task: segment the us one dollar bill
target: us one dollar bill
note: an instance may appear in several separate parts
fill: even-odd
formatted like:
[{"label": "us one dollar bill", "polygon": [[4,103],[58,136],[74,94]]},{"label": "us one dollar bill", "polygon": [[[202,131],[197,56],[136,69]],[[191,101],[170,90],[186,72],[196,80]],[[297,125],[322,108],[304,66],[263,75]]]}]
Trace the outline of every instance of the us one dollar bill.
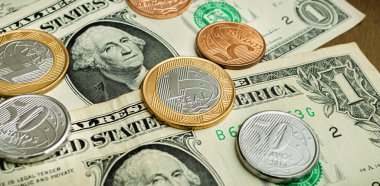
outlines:
[{"label": "us one dollar bill", "polygon": [[7,15],[15,12],[34,3],[36,3],[40,0],[25,0],[21,1],[7,0],[3,0],[1,1],[0,2],[0,18]]},{"label": "us one dollar bill", "polygon": [[69,112],[73,121],[69,142],[53,158],[37,163],[25,165],[0,162],[0,185],[119,185],[156,185],[174,182],[178,185],[272,185],[257,178],[248,172],[239,161],[235,148],[235,141],[239,126],[251,115],[265,110],[277,110],[290,113],[306,121],[317,134],[321,148],[319,161],[310,173],[294,184],[307,185],[378,185],[380,181],[380,157],[380,124],[379,89],[380,75],[362,53],[356,44],[346,44],[299,55],[292,56],[264,63],[243,71],[228,71],[233,78],[237,91],[234,108],[227,118],[215,126],[204,130],[188,131],[171,128],[158,121],[148,111],[141,99],[140,91],[135,91],[110,101]]},{"label": "us one dollar bill", "polygon": [[[271,60],[288,54],[313,50],[356,25],[363,19],[364,15],[344,1],[338,0],[284,0],[272,1],[244,0],[216,1],[194,0],[186,12],[176,18],[161,20],[152,19],[141,16],[129,8],[125,0],[39,0],[39,4],[33,4],[14,14],[2,18],[0,24],[0,33],[22,28],[38,29],[50,33],[64,41],[70,55],[70,65],[65,81],[47,94],[59,100],[69,109],[80,108],[94,103],[98,103],[113,99],[125,93],[137,90],[146,72],[155,65],[165,59],[175,56],[196,56],[195,47],[195,38],[198,31],[206,25],[218,21],[224,21],[228,20],[245,23],[257,29],[264,36],[267,46],[267,52],[263,60]],[[125,46],[135,48],[131,54],[141,54],[145,57],[126,61],[116,47],[111,50],[107,43],[118,43],[123,37],[130,38],[131,42]]]}]

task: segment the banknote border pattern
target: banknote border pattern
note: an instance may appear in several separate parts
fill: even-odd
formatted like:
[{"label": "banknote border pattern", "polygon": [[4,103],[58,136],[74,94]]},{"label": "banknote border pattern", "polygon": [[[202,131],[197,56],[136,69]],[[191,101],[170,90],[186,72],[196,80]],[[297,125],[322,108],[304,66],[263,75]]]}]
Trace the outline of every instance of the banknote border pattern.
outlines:
[{"label": "banknote border pattern", "polygon": [[[81,28],[99,21],[105,21],[114,22],[118,23],[125,24],[135,27],[143,31],[144,31],[156,39],[164,45],[173,55],[174,56],[179,56],[178,52],[166,41],[161,37],[155,33],[134,20],[136,16],[129,8],[125,8],[127,9],[120,10],[105,16],[103,18],[97,19],[88,23],[80,28],[75,30],[68,34],[62,37],[61,39],[66,46],[67,46],[72,36],[76,33],[81,30]],[[69,76],[66,75],[65,80],[71,90],[73,90],[74,94],[78,96],[82,101],[88,105],[94,104],[93,103],[80,93],[71,81],[69,77]]]},{"label": "banknote border pattern", "polygon": [[[93,130],[94,128],[101,127],[103,126],[112,124],[112,123],[120,120],[124,120],[128,118],[139,114],[142,112],[147,110],[144,103],[140,101],[130,104],[129,104],[117,110],[115,110],[111,112],[89,118],[85,120],[81,120],[74,123],[72,123],[71,132],[75,133],[89,130]],[[88,127],[84,127],[84,123],[88,123]]]},{"label": "banknote border pattern", "polygon": [[[10,30],[6,30],[6,28],[15,27],[13,26],[17,25],[17,27],[12,29],[11,30],[18,29],[22,28],[31,24],[35,21],[37,21],[51,15],[55,13],[55,10],[54,12],[49,12],[46,14],[40,13],[43,11],[58,5],[60,5],[58,9],[56,11],[59,11],[63,9],[67,6],[69,6],[77,1],[74,0],[72,1],[60,1],[51,4],[42,8],[35,10],[34,13],[30,14],[24,18],[20,20],[15,21],[1,28],[0,29],[0,33],[3,33]],[[32,17],[35,16],[34,19],[30,18],[31,17]],[[63,4],[61,3],[64,2]]]},{"label": "banknote border pattern", "polygon": [[165,145],[173,147],[186,152],[192,156],[202,164],[209,172],[217,183],[222,186],[224,185],[223,181],[211,165],[207,162],[205,157],[197,150],[196,146],[202,144],[202,140],[196,139],[196,134],[192,131],[185,131],[187,132],[182,132],[148,142],[147,142],[129,150],[121,152],[116,153],[95,159],[89,160],[83,162],[88,171],[84,174],[88,177],[94,176],[95,181],[96,185],[104,185],[105,179],[113,166],[117,161],[125,155],[137,148],[150,144]]},{"label": "banknote border pattern", "polygon": [[[272,47],[273,49],[267,52],[263,58],[262,59],[263,62],[275,59],[279,57],[287,54],[291,52],[295,49],[300,47],[309,42],[310,42],[315,39],[320,35],[332,28],[323,29],[319,28],[314,28],[310,26],[310,28],[305,30],[307,30],[307,31],[295,38],[291,38],[284,41]],[[340,9],[328,0],[315,0],[318,1],[323,1],[327,4],[334,8],[338,16],[337,18],[337,22],[331,27],[333,28],[338,25],[339,25],[348,20],[351,16],[342,10]]]}]

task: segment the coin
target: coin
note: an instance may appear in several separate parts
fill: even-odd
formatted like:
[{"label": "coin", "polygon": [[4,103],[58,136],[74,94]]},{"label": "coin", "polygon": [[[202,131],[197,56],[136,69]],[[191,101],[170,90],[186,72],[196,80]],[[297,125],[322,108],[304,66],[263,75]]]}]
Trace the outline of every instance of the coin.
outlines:
[{"label": "coin", "polygon": [[147,17],[161,19],[170,18],[178,16],[184,12],[189,6],[191,2],[191,0],[177,0],[173,1],[163,0],[127,0],[128,3],[133,10],[142,15]]},{"label": "coin", "polygon": [[197,48],[201,54],[210,60],[226,67],[235,68],[241,68],[250,66],[255,64],[259,62],[265,53],[266,46],[263,37],[254,29],[246,24],[233,22],[218,22],[209,25],[205,27],[197,33],[196,42]]},{"label": "coin", "polygon": [[18,163],[29,163],[39,161],[47,158],[55,153],[68,138],[70,127],[70,117],[67,110],[61,103],[50,97],[42,95],[23,95],[10,98],[0,104],[0,157],[5,159],[8,161]]},{"label": "coin", "polygon": [[197,46],[195,44],[195,50],[198,57],[206,59],[206,57],[204,57],[202,53],[198,50]]},{"label": "coin", "polygon": [[192,57],[178,57],[168,59],[160,63],[150,70],[143,81],[142,88],[142,96],[145,103],[151,112],[159,119],[170,126],[182,129],[202,129],[212,126],[216,124],[226,117],[233,107],[235,94],[234,84],[231,78],[222,68],[208,60]]},{"label": "coin", "polygon": [[5,96],[12,96],[31,93],[42,94],[54,88],[64,77],[69,65],[69,59],[67,50],[61,41],[50,34],[41,31],[33,30],[15,30],[0,35],[0,95]]},{"label": "coin", "polygon": [[290,114],[276,111],[267,111],[253,115],[245,121],[239,131],[237,139],[237,150],[240,160],[247,169],[255,175],[268,181],[277,183],[288,182],[301,177],[308,173],[317,162],[319,155],[319,143],[312,129],[302,120]]}]

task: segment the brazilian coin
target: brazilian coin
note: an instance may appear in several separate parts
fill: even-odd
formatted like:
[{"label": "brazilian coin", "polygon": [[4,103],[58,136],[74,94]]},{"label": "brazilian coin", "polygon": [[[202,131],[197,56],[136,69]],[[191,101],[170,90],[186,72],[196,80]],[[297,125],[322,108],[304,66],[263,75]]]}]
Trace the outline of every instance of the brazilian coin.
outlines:
[{"label": "brazilian coin", "polygon": [[142,88],[142,97],[149,109],[156,117],[172,127],[183,129],[202,129],[212,126],[216,124],[226,117],[233,107],[235,94],[234,84],[230,76],[222,68],[208,60],[192,57],[177,57],[163,61],[150,70],[143,81]]},{"label": "brazilian coin", "polygon": [[205,27],[200,31],[198,33],[196,39],[196,45],[198,50],[203,56],[212,61],[228,68],[244,68],[258,63],[264,55],[266,47],[264,39],[256,30],[246,24],[233,22],[216,22]]},{"label": "brazilian coin", "polygon": [[127,1],[131,8],[141,15],[152,18],[161,19],[170,18],[178,16],[184,12],[189,6],[191,2],[191,0],[176,0],[172,1],[164,0],[127,0]]},{"label": "brazilian coin", "polygon": [[54,88],[64,77],[68,68],[69,62],[69,58],[67,50],[61,41],[48,33],[36,30],[15,30],[0,35],[0,95],[9,97],[10,96],[33,93],[42,94]]},{"label": "brazilian coin", "polygon": [[317,161],[319,156],[319,143],[312,129],[302,120],[290,114],[276,111],[267,111],[253,115],[245,121],[239,131],[237,139],[237,150],[240,160],[247,169],[255,175],[267,181],[278,183],[288,182],[301,177],[310,172]]},{"label": "brazilian coin", "polygon": [[40,95],[23,95],[10,98],[0,104],[0,157],[8,161],[18,163],[29,163],[39,161],[47,158],[59,150],[66,140],[69,134],[70,126],[70,118],[67,110],[63,105],[51,97]]}]

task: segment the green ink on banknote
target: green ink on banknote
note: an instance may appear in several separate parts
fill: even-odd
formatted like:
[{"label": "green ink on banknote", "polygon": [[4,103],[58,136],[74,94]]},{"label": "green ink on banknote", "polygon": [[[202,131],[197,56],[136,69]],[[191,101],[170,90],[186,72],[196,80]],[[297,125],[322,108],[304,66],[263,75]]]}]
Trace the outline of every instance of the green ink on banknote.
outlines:
[{"label": "green ink on banknote", "polygon": [[[223,141],[227,139],[228,138],[236,138],[239,130],[241,126],[241,123],[240,125],[230,126],[228,129],[228,131],[226,130],[219,129],[215,131],[216,136],[218,140],[219,141]],[[311,118],[316,116],[316,114],[312,108],[310,107],[304,107],[306,108],[301,108],[293,109],[286,112],[290,114],[291,114],[301,119],[307,118]]]},{"label": "green ink on banknote", "polygon": [[317,185],[320,180],[320,179],[322,175],[322,166],[320,162],[318,162],[309,173],[293,182],[285,184],[280,184],[278,185],[285,186],[313,186]]},{"label": "green ink on banknote", "polygon": [[226,133],[226,136],[223,130],[217,130],[215,131],[218,139],[220,141],[225,140],[227,136],[229,136],[233,138],[236,138],[238,134],[238,132],[241,126],[241,123],[240,125],[236,126],[238,127],[232,126],[228,128],[228,133]]},{"label": "green ink on banknote", "polygon": [[314,111],[309,107],[306,107],[304,110],[304,111],[301,109],[296,109],[293,111],[288,111],[289,114],[292,114],[300,118],[300,119],[304,119],[306,116],[310,117],[314,117],[316,115]]},{"label": "green ink on banknote", "polygon": [[226,3],[222,2],[210,2],[202,5],[198,7],[194,14],[194,20],[196,25],[201,29],[209,24],[221,21],[229,21],[238,22],[240,23],[242,19],[240,13],[232,6]]}]

